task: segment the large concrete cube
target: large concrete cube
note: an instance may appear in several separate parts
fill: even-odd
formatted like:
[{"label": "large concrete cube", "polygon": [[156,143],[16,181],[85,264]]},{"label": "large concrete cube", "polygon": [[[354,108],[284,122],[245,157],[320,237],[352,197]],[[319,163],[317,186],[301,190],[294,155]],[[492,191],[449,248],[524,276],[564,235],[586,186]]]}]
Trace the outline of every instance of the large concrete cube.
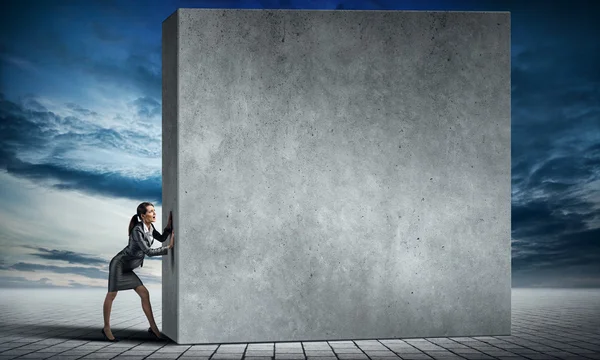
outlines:
[{"label": "large concrete cube", "polygon": [[163,223],[169,211],[173,210],[177,247],[163,259],[163,332],[178,343],[249,342],[410,337],[510,335],[511,320],[510,145],[510,13],[449,12],[234,10],[180,9],[163,22]]}]

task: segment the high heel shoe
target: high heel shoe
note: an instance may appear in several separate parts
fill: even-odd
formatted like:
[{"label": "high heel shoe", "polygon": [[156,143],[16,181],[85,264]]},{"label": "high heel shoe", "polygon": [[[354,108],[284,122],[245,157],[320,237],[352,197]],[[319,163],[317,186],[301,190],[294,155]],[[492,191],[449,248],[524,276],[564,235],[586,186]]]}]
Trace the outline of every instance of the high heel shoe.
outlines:
[{"label": "high heel shoe", "polygon": [[152,331],[151,326],[149,329],[148,327],[148,332],[152,335],[155,340],[163,340],[162,338],[158,336]]},{"label": "high heel shoe", "polygon": [[110,342],[117,342],[119,341],[115,336],[113,340],[109,339],[104,330],[103,328],[101,331],[103,335],[104,339],[105,339]]}]

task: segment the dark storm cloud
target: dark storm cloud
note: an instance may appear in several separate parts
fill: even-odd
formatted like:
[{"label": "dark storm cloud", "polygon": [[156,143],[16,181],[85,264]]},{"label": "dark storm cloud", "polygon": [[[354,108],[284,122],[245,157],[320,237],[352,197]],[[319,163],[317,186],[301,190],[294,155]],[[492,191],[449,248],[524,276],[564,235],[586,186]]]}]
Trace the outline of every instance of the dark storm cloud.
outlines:
[{"label": "dark storm cloud", "polygon": [[108,263],[107,260],[89,256],[85,254],[77,253],[71,251],[59,250],[47,249],[45,248],[25,245],[21,247],[36,250],[38,252],[30,254],[44,259],[65,261],[71,264],[96,265],[104,265]]},{"label": "dark storm cloud", "polygon": [[[148,156],[157,156],[156,151],[147,148],[148,144],[158,141],[131,131],[119,132],[83,122],[73,117],[61,117],[51,112],[27,109],[20,105],[6,100],[0,100],[0,168],[12,174],[40,181],[51,179],[60,181],[53,187],[61,189],[81,190],[89,193],[135,199],[143,198],[160,204],[162,197],[161,173],[144,179],[131,178],[119,173],[87,171],[79,170],[75,164],[54,163],[53,158],[69,150],[87,147],[94,149],[100,148],[117,149]],[[32,150],[45,151],[50,155],[46,163],[31,163],[20,159],[18,154]]]},{"label": "dark storm cloud", "polygon": [[[531,285],[544,274],[559,279],[567,272],[570,280],[556,281],[554,285],[563,286],[584,276],[600,276],[600,221],[596,202],[592,197],[599,189],[592,184],[600,179],[600,103],[600,66],[600,44],[592,35],[600,32],[599,22],[591,17],[592,9],[583,7],[576,9],[563,3],[563,8],[536,8],[546,13],[528,27],[523,24],[530,9],[522,3],[522,12],[513,12],[513,23],[521,23],[521,27],[513,30],[513,50],[512,65],[512,174],[513,196],[512,214],[513,244],[513,269],[518,279],[513,284]],[[520,273],[527,274],[519,280]],[[571,16],[559,17],[561,13]]]},{"label": "dark storm cloud", "polygon": [[69,280],[69,285],[68,287],[56,285],[52,284],[52,280],[48,278],[44,278],[37,280],[30,280],[24,277],[18,276],[0,276],[0,288],[34,288],[38,289],[43,288],[93,288],[106,287],[104,286],[93,286],[82,284],[72,280]]},{"label": "dark storm cloud", "polygon": [[129,198],[134,200],[143,199],[148,199],[156,204],[160,204],[162,199],[161,182],[161,176],[156,176],[145,179],[136,179],[130,178],[114,173],[96,173],[70,169],[60,166],[48,164],[32,164],[19,160],[14,152],[10,152],[0,149],[0,168],[5,169],[8,173],[34,180],[42,181],[49,179],[59,180],[61,183],[52,185],[55,189],[74,190],[80,190],[88,193],[100,195],[124,198]]},{"label": "dark storm cloud", "polygon": [[[519,270],[523,269],[556,268],[573,265],[589,265],[600,264],[600,240],[600,228],[589,228],[585,223],[595,217],[591,204],[580,201],[571,201],[571,204],[560,205],[550,204],[546,201],[532,201],[517,207],[513,210],[513,237],[518,240],[514,246],[513,257],[513,267]],[[580,212],[571,212],[574,206]]]},{"label": "dark storm cloud", "polygon": [[[93,279],[102,279],[106,280],[108,277],[108,272],[100,270],[96,268],[89,267],[62,267],[29,263],[20,262],[9,267],[8,270],[18,271],[35,272],[40,271],[61,274],[69,274],[78,275]],[[47,287],[58,287],[51,284],[51,279],[45,278],[38,280],[29,280],[23,277],[0,276],[0,288],[13,287],[28,287],[32,288]],[[144,283],[161,283],[161,277],[152,275],[142,274],[137,274]],[[81,284],[73,280],[69,280],[70,286],[77,287],[89,287],[91,286]]]},{"label": "dark storm cloud", "polygon": [[73,103],[67,103],[66,106],[71,109],[82,115],[87,116],[94,116],[98,115],[97,113],[88,109],[86,109],[82,107],[77,104]]},{"label": "dark storm cloud", "polygon": [[61,274],[74,274],[84,276],[89,278],[98,279],[107,279],[108,272],[101,270],[97,268],[89,267],[79,267],[75,266],[71,267],[63,267],[51,265],[46,265],[30,263],[20,262],[9,266],[9,269],[13,270],[22,271],[32,272],[39,271],[49,272]]},{"label": "dark storm cloud", "polygon": [[137,109],[138,116],[143,117],[152,117],[156,116],[161,115],[161,111],[162,109],[161,105],[158,101],[151,97],[145,96],[147,97],[141,97],[137,99],[132,102],[133,106]]},{"label": "dark storm cloud", "polygon": [[[34,99],[28,98],[24,100],[24,106],[34,111],[39,112],[47,112],[48,110],[36,100]],[[3,95],[2,97],[1,95],[0,100],[4,100],[4,99]]]}]

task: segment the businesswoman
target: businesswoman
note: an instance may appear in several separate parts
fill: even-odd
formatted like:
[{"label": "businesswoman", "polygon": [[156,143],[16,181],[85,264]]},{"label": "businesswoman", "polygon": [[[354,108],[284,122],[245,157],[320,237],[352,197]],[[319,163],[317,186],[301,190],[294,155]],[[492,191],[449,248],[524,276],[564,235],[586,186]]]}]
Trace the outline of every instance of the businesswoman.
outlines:
[{"label": "businesswoman", "polygon": [[[104,338],[112,342],[118,341],[113,335],[110,328],[110,315],[112,304],[119,290],[134,289],[141,299],[142,308],[150,324],[149,332],[159,339],[161,335],[153,317],[148,290],[132,270],[143,265],[144,256],[151,256],[166,255],[174,245],[174,233],[172,229],[172,214],[170,213],[167,225],[161,234],[155,229],[153,224],[156,220],[156,214],[153,204],[144,201],[137,208],[136,214],[131,218],[128,230],[129,236],[129,244],[122,250],[109,262],[108,291],[103,305],[104,325],[102,332]],[[170,245],[157,248],[150,248],[154,240],[164,242],[171,235]]]}]

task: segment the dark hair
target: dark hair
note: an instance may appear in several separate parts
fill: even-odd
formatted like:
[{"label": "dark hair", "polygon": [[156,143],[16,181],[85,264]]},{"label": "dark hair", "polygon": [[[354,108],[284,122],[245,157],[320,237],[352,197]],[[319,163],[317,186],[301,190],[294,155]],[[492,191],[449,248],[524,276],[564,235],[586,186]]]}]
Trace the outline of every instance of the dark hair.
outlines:
[{"label": "dark hair", "polygon": [[142,221],[138,220],[138,215],[141,219],[141,215],[146,214],[148,205],[149,206],[154,206],[152,203],[148,202],[143,202],[138,205],[136,214],[132,216],[132,217],[130,221],[128,231],[128,235],[131,235],[132,229],[133,231],[134,226],[141,222]]}]

